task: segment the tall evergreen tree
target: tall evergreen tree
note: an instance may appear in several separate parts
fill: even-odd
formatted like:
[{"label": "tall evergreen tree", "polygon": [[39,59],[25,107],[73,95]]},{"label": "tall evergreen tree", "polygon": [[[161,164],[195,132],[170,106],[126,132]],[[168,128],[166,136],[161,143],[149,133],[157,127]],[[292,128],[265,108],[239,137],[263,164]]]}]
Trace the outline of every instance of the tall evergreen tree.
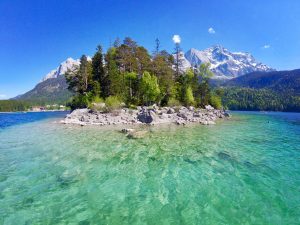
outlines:
[{"label": "tall evergreen tree", "polygon": [[196,90],[196,95],[198,98],[199,105],[204,107],[206,105],[209,103],[210,95],[210,88],[209,81],[213,74],[209,69],[210,65],[209,63],[205,64],[205,63],[200,65],[197,71],[198,85],[197,89]]},{"label": "tall evergreen tree", "polygon": [[182,50],[180,46],[180,43],[176,42],[178,43],[175,43],[175,49],[174,47],[175,53],[174,51],[175,57],[175,78],[178,79],[179,79],[179,78],[181,74],[180,69],[182,65],[182,60],[180,55]]},{"label": "tall evergreen tree", "polygon": [[174,88],[173,70],[172,67],[174,60],[173,56],[169,54],[165,51],[161,51],[153,57],[152,62],[152,70],[151,68],[152,73],[156,75],[158,79],[158,81],[161,91],[161,98],[162,104],[167,104],[169,98],[173,96]]},{"label": "tall evergreen tree", "polygon": [[105,56],[106,68],[106,70],[110,85],[110,87],[109,91],[110,95],[119,96],[119,97],[123,96],[123,95],[122,91],[124,86],[122,77],[118,68],[116,58],[116,51],[117,51],[115,47],[109,48]]},{"label": "tall evergreen tree", "polygon": [[143,73],[143,71],[150,70],[151,64],[151,58],[149,54],[148,53],[147,49],[146,49],[143,47],[140,46],[136,48],[136,53],[137,65],[138,65],[137,69],[137,73],[140,75],[144,74]]},{"label": "tall evergreen tree", "polygon": [[80,66],[75,68],[74,70],[68,70],[65,75],[67,81],[69,85],[68,88],[72,91],[80,94],[81,95],[87,94],[92,88],[92,70],[91,63],[90,63],[85,55],[83,55],[80,59]]},{"label": "tall evergreen tree", "polygon": [[[105,73],[103,63],[103,58],[102,47],[99,45],[96,50],[97,50],[92,59],[93,74],[93,78],[94,84],[93,83],[94,89],[94,94],[100,96],[104,97],[108,97],[109,95],[109,81]],[[101,89],[101,94],[100,92]]]}]

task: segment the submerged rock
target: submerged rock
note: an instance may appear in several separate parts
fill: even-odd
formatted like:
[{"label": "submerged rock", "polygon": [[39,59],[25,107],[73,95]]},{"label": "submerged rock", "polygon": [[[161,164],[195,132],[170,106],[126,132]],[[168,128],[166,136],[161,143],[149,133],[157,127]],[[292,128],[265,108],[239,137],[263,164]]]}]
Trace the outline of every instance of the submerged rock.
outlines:
[{"label": "submerged rock", "polygon": [[145,137],[148,132],[146,131],[132,131],[134,132],[129,132],[127,136],[128,138],[135,139],[140,139]]},{"label": "submerged rock", "polygon": [[135,131],[135,129],[129,128],[125,128],[120,131],[123,133],[131,133]]}]

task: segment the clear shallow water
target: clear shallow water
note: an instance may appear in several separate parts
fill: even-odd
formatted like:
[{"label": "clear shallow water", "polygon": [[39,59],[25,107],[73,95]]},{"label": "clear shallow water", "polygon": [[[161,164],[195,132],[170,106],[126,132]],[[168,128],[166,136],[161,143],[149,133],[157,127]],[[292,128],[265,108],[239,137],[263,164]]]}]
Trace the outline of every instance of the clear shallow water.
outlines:
[{"label": "clear shallow water", "polygon": [[231,120],[219,122],[216,126],[206,126],[194,125],[190,127],[167,126],[159,129],[152,127],[148,136],[140,140],[131,140],[116,131],[91,127],[78,127],[62,125],[54,123],[55,117],[24,124],[20,124],[0,129],[0,224],[150,224],[300,224],[300,114],[284,113],[235,113]]}]

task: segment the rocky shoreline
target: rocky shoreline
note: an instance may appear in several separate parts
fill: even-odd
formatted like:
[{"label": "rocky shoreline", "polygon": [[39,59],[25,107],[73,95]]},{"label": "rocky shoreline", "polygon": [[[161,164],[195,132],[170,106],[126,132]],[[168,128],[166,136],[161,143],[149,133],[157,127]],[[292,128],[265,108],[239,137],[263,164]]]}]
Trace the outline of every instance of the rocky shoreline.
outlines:
[{"label": "rocky shoreline", "polygon": [[209,105],[202,109],[191,107],[159,107],[154,105],[149,107],[137,107],[137,109],[132,109],[124,108],[110,112],[95,111],[88,109],[79,109],[75,110],[66,116],[64,120],[61,121],[61,123],[66,124],[75,124],[83,126],[88,125],[96,125],[100,126],[109,125],[130,125],[147,124],[151,125],[160,124],[166,124],[171,123],[179,125],[185,125],[191,123],[198,123],[204,125],[213,125],[217,119],[225,118],[231,116],[223,110],[219,110],[215,109]]}]

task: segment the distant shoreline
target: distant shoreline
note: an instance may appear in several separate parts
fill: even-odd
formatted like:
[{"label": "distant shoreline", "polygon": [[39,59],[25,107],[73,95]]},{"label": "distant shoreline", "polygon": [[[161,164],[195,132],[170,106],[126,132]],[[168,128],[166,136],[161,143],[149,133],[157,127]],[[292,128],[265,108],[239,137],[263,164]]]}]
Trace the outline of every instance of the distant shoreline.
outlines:
[{"label": "distant shoreline", "polygon": [[43,110],[39,111],[14,111],[4,112],[0,112],[1,114],[16,113],[33,113],[48,112],[68,112],[71,110]]}]

